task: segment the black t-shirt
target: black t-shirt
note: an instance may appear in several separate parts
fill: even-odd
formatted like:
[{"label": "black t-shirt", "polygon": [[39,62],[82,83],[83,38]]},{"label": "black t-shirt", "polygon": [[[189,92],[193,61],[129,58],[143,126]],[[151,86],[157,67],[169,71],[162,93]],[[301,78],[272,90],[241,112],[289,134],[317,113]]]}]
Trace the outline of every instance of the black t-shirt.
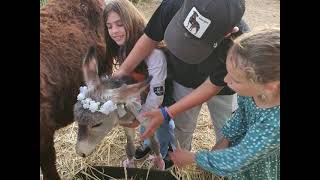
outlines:
[{"label": "black t-shirt", "polygon": [[[189,64],[185,63],[181,60],[176,57],[169,51],[168,54],[168,60],[167,62],[170,70],[171,70],[173,80],[186,87],[191,88],[196,88],[200,85],[209,77],[211,82],[216,85],[225,87],[219,92],[219,95],[229,95],[234,94],[234,91],[227,87],[225,81],[224,83],[224,78],[227,73],[225,64],[227,52],[229,48],[232,44],[232,42],[228,37],[222,41],[214,51],[210,54],[208,58],[199,64]],[[169,23],[179,9],[183,5],[183,0],[163,0],[159,7],[156,10],[149,21],[144,31],[147,36],[156,41],[160,41],[164,39],[164,34],[167,27]],[[239,27],[240,31],[232,35],[232,39],[233,38],[249,30],[248,26],[246,25],[244,21],[241,21],[238,27]]]}]

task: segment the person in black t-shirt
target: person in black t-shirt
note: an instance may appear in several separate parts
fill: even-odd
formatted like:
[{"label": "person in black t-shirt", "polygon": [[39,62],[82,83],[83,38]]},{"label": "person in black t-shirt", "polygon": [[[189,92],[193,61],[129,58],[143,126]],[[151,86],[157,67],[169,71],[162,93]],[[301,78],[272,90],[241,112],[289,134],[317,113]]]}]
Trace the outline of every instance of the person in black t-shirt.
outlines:
[{"label": "person in black t-shirt", "polygon": [[230,116],[232,112],[233,91],[227,87],[223,80],[227,72],[225,63],[227,51],[232,44],[231,38],[238,36],[244,32],[249,31],[246,23],[241,19],[245,9],[244,0],[184,0],[164,0],[154,13],[146,27],[145,32],[138,41],[125,61],[114,74],[114,76],[124,75],[130,73],[140,61],[150,54],[155,47],[156,43],[164,39],[169,51],[168,70],[172,75],[173,83],[173,96],[176,101],[176,103],[166,108],[145,113],[145,116],[151,119],[150,125],[141,137],[146,138],[158,128],[163,121],[163,117],[168,115],[176,122],[175,135],[179,143],[181,148],[191,150],[192,135],[195,129],[198,115],[200,111],[202,103],[207,102],[211,116],[216,135],[216,143],[222,137],[220,131],[224,123]]}]

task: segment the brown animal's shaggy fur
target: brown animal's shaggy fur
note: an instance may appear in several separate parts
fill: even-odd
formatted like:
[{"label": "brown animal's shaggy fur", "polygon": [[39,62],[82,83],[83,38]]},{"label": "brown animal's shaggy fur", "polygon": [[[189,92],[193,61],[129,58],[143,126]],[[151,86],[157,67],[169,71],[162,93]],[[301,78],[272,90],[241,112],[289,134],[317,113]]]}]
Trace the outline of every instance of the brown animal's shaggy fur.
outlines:
[{"label": "brown animal's shaggy fur", "polygon": [[97,44],[97,51],[99,62],[103,62],[99,66],[99,73],[104,73],[111,74],[112,68],[110,57],[106,57],[106,52],[105,48],[102,15],[104,0],[53,0],[40,9],[40,165],[45,179],[60,179],[55,166],[55,152],[53,144],[54,131],[67,125],[74,121],[73,116],[73,106],[76,102],[76,97],[79,92],[79,87],[84,84],[81,66],[84,56],[90,45]]}]

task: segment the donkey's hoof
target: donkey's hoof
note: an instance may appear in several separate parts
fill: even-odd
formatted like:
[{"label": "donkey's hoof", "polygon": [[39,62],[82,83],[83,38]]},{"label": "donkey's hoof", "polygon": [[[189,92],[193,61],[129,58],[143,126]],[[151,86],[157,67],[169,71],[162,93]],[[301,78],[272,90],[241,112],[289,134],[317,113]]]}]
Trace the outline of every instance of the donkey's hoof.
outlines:
[{"label": "donkey's hoof", "polygon": [[127,159],[123,161],[123,166],[127,168],[135,168],[135,163],[133,159],[131,160]]},{"label": "donkey's hoof", "polygon": [[165,170],[165,163],[161,156],[154,156],[150,155],[148,159],[151,160],[154,168],[160,170]]}]

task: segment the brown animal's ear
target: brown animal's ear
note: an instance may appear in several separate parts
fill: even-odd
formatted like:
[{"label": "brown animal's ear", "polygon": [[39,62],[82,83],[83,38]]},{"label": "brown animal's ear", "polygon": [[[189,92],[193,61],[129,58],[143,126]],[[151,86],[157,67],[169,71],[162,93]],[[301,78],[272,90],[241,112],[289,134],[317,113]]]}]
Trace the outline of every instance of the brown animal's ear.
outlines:
[{"label": "brown animal's ear", "polygon": [[120,98],[122,99],[127,97],[130,96],[134,95],[139,94],[146,89],[149,85],[151,80],[152,80],[152,76],[149,76],[145,81],[133,84],[128,85],[124,85],[119,88],[119,92],[116,94],[116,98]]},{"label": "brown animal's ear", "polygon": [[82,67],[85,81],[88,87],[97,85],[100,81],[98,74],[98,66],[96,52],[96,47],[95,45],[90,47],[83,61]]}]

